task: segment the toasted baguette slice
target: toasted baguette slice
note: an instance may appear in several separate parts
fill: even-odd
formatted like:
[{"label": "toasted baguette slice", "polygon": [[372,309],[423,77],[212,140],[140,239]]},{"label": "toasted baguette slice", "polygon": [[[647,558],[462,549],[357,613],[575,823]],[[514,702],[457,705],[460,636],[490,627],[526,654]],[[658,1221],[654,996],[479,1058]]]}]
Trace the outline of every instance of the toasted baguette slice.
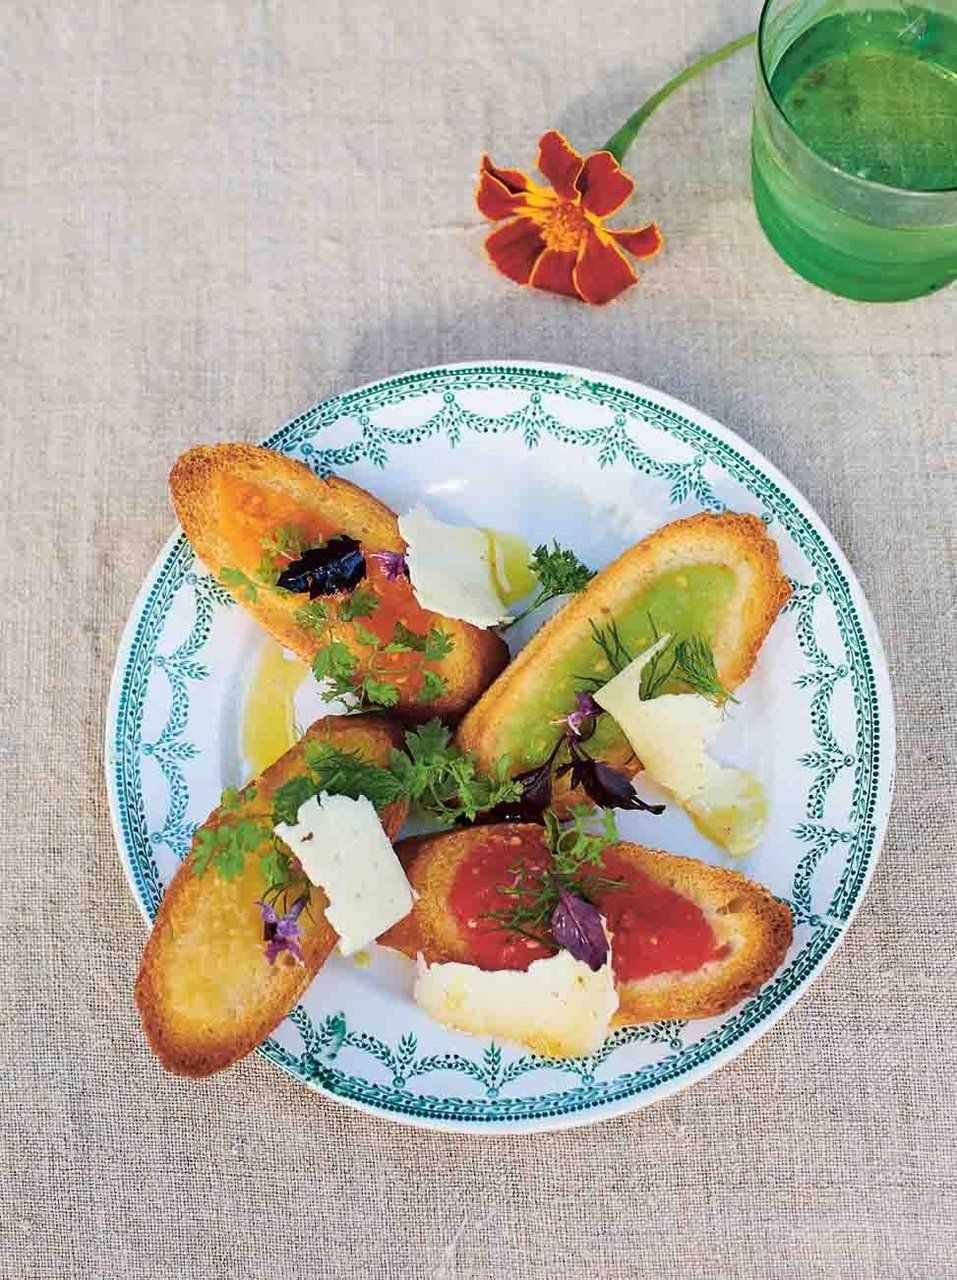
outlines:
[{"label": "toasted baguette slice", "polygon": [[[171,1072],[200,1077],[221,1070],[251,1051],[272,1031],[295,1004],[336,945],[337,934],[325,919],[326,898],[319,888],[313,890],[309,911],[300,916],[302,965],[285,952],[271,965],[265,957],[262,921],[257,903],[268,887],[260,867],[261,848],[248,851],[242,873],[229,881],[213,869],[195,873],[195,845],[166,890],[142,959],[135,994],[146,1035],[155,1053]],[[296,745],[240,793],[244,817],[271,813],[273,794],[282,783],[303,772],[304,749],[309,740],[323,740],[379,764],[387,764],[390,749],[400,743],[400,731],[382,716],[327,717],[316,722]],[[394,838],[404,820],[406,804],[398,801],[380,814],[387,833]],[[202,827],[217,826],[222,814],[217,808]]]},{"label": "toasted baguette slice", "polygon": [[[604,857],[615,876],[647,895],[649,881],[678,893],[699,908],[711,929],[718,956],[692,972],[662,971],[630,982],[615,974],[620,1006],[612,1021],[624,1025],[669,1019],[695,1019],[720,1014],[756,990],[781,965],[792,938],[792,921],[789,909],[758,884],[735,871],[712,866],[684,857],[621,842],[608,848]],[[409,839],[397,847],[410,880],[419,897],[411,914],[378,939],[381,944],[413,957],[421,954],[428,963],[475,963],[471,940],[449,909],[449,898],[460,866],[492,832],[515,843],[515,860],[542,854],[542,828],[523,824],[503,824]],[[613,895],[628,893],[628,889],[609,889],[596,899],[600,909],[613,919]],[[612,957],[627,944],[629,926],[620,923],[612,938]]]},{"label": "toasted baguette slice", "polygon": [[[601,627],[617,622],[666,574],[685,573],[706,566],[720,566],[732,572],[727,598],[707,628],[721,682],[733,690],[748,677],[764,640],[792,588],[779,566],[777,547],[758,518],[752,515],[704,513],[669,523],[618,557],[545,623],[460,723],[457,738],[460,748],[474,752],[487,771],[503,756],[508,756],[515,774],[544,760],[560,731],[550,720],[573,709],[582,674],[609,679],[613,673],[601,660],[601,653],[591,638],[591,624]],[[636,761],[624,736],[611,726],[600,725],[600,732],[588,747],[591,754],[621,766]],[[654,619],[660,631],[668,631],[667,617]]]},{"label": "toasted baguette slice", "polygon": [[[359,540],[365,552],[405,550],[394,513],[384,504],[354,484],[338,477],[318,478],[305,465],[273,450],[245,444],[194,447],[179,457],[170,473],[170,488],[177,515],[198,556],[216,577],[228,568],[254,577],[262,561],[264,540],[286,525],[297,528],[311,546],[342,533]],[[453,647],[446,658],[427,664],[447,682],[445,693],[423,705],[416,699],[416,690],[397,682],[400,698],[395,714],[419,721],[433,716],[457,720],[505,666],[509,655],[504,641],[495,633],[421,609],[407,581],[386,582],[379,576],[375,585],[389,594],[389,612],[421,635],[436,625],[451,638]],[[302,626],[295,615],[309,600],[306,594],[289,594],[260,585],[251,600],[248,590],[229,588],[232,594],[278,642],[309,663],[330,638],[323,632]],[[366,650],[356,642],[354,625],[338,623],[333,636],[349,645],[362,662]]]}]

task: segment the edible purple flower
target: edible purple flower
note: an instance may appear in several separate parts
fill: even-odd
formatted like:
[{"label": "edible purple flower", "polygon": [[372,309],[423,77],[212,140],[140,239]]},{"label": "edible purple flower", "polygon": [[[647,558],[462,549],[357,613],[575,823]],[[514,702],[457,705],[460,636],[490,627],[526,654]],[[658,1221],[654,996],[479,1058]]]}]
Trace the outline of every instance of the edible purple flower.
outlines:
[{"label": "edible purple flower", "polygon": [[303,957],[298,942],[301,932],[298,919],[308,900],[304,894],[297,899],[283,916],[279,916],[273,906],[262,900],[257,901],[263,923],[263,938],[266,945],[266,958],[272,966],[282,952],[288,951],[297,963],[304,964]]},{"label": "edible purple flower", "polygon": [[372,558],[380,564],[384,577],[390,581],[396,581],[408,576],[408,568],[406,558],[404,554],[390,551],[370,552]]},{"label": "edible purple flower", "polygon": [[608,954],[608,941],[598,909],[591,903],[567,890],[564,886],[558,885],[559,900],[551,917],[550,925],[552,934],[556,942],[576,959],[585,963],[596,973],[605,964]]},{"label": "edible purple flower", "polygon": [[354,589],[366,575],[366,564],[358,541],[346,535],[341,535],[331,539],[323,546],[308,549],[284,568],[278,578],[276,586],[295,593],[308,593],[311,599]]},{"label": "edible purple flower", "polygon": [[586,740],[591,737],[594,731],[594,721],[602,713],[602,709],[589,692],[579,692],[576,697],[576,706],[574,710],[565,716],[559,718],[551,723],[566,725],[566,736]]},{"label": "edible purple flower", "polygon": [[574,741],[569,741],[570,761],[558,771],[559,776],[571,770],[571,783],[573,787],[581,786],[592,800],[603,809],[642,810],[659,816],[666,806],[650,804],[641,799],[635,791],[631,781],[626,774],[601,761],[594,760]]}]

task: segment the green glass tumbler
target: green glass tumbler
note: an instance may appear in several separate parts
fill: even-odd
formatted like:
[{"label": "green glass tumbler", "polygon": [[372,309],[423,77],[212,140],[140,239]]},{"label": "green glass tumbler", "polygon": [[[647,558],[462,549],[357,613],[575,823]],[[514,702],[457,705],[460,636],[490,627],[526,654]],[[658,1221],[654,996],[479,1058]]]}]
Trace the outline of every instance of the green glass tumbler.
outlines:
[{"label": "green glass tumbler", "polygon": [[905,4],[885,9],[833,0],[766,0],[757,39],[758,72],[752,136],[752,185],[758,218],[770,242],[785,261],[808,280],[832,292],[859,300],[892,301],[921,296],[946,286],[957,277],[957,0],[943,0],[930,9]]}]

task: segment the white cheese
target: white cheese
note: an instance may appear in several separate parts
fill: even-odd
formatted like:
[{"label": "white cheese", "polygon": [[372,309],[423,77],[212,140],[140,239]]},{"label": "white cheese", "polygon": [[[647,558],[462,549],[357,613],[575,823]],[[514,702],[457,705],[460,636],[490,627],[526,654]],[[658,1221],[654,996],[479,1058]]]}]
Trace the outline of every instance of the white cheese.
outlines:
[{"label": "white cheese", "polygon": [[564,950],[554,956],[533,962],[527,971],[502,970],[490,972],[462,963],[426,965],[420,957],[413,995],[417,1003],[442,1024],[477,1035],[489,1035],[516,1041],[547,1057],[577,1057],[594,1052],[602,1045],[618,1003],[610,959],[596,972]]},{"label": "white cheese", "polygon": [[762,838],[767,816],[766,796],[759,780],[746,771],[719,765],[708,753],[708,746],[723,722],[723,709],[696,693],[665,694],[643,701],[639,694],[642,670],[651,658],[668,643],[669,636],[663,636],[593,695],[600,706],[615,718],[643,765],[646,774],[686,809],[703,832],[735,856],[750,852]]},{"label": "white cheese", "polygon": [[406,558],[410,580],[417,601],[423,608],[482,627],[489,627],[510,621],[497,588],[492,556],[492,543],[486,530],[471,527],[450,525],[438,520],[421,504],[398,519],[399,531],[407,545]]},{"label": "white cheese", "polygon": [[309,880],[323,889],[329,902],[324,915],[338,934],[340,951],[347,956],[359,950],[407,915],[413,906],[413,893],[402,866],[371,802],[365,797],[353,798],[325,793],[305,801],[298,811],[296,825],[278,823],[273,830],[296,856]]}]

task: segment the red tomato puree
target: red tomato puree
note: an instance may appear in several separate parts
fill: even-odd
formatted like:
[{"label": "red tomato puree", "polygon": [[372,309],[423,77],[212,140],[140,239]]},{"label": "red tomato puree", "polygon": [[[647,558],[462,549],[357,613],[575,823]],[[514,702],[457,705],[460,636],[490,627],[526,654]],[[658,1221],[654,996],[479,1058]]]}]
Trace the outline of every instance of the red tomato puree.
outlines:
[{"label": "red tomato puree", "polygon": [[502,891],[502,887],[515,884],[517,877],[513,870],[519,863],[530,873],[544,869],[551,859],[541,829],[522,835],[509,835],[490,828],[485,839],[475,844],[456,872],[449,896],[449,907],[470,947],[472,963],[485,970],[526,970],[533,961],[552,955],[557,949],[505,929],[495,920],[484,918],[487,913],[512,911],[517,900]]},{"label": "red tomato puree", "polygon": [[626,881],[626,888],[609,889],[594,895],[595,902],[605,919],[612,936],[613,965],[617,977],[624,981],[636,980],[656,974],[670,972],[691,973],[719,956],[721,951],[711,927],[701,909],[687,897],[636,869],[630,862],[610,852],[604,856],[603,875]]},{"label": "red tomato puree", "polygon": [[[607,853],[600,874],[626,881],[624,886],[591,895],[613,933],[612,954],[615,975],[626,982],[665,972],[693,972],[723,953],[702,910],[686,897],[635,869],[629,861]],[[555,949],[506,929],[487,915],[513,910],[517,900],[502,890],[517,883],[516,865],[522,865],[529,874],[547,867],[550,860],[543,832],[512,835],[490,831],[486,838],[476,845],[456,871],[449,897],[449,906],[470,949],[472,963],[486,970],[515,969],[526,970],[533,961],[554,954]]]}]

